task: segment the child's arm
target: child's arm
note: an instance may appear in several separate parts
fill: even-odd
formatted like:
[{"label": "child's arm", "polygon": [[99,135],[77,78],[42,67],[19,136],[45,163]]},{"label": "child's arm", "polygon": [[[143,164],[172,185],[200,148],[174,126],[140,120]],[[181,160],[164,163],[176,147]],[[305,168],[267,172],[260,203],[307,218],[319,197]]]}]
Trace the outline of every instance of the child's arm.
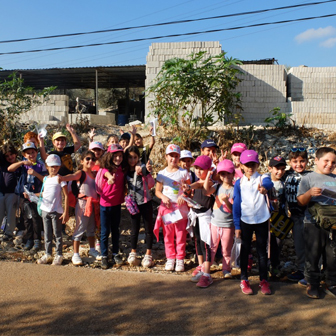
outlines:
[{"label": "child's arm", "polygon": [[163,185],[162,183],[157,181],[156,183],[155,190],[155,194],[160,200],[161,198],[162,203],[164,203],[168,208],[170,205],[170,200],[167,196],[163,195],[162,191],[163,189]]},{"label": "child's arm", "polygon": [[149,148],[151,151],[155,143],[155,136],[152,135],[153,129],[153,127],[151,127],[150,132],[151,138],[149,146]]},{"label": "child's arm", "polygon": [[70,181],[79,180],[81,178],[82,172],[81,170],[78,171],[73,174],[69,174],[64,176],[60,176],[59,174],[59,183],[63,181],[67,182]]},{"label": "child's arm", "polygon": [[43,182],[43,178],[45,177],[35,171],[34,169],[30,168],[27,170],[27,174],[32,175],[36,177],[42,182]]},{"label": "child's arm", "polygon": [[46,152],[44,142],[44,138],[43,138],[39,136],[38,136],[40,148],[40,154],[43,161],[45,161],[48,156],[48,154]]},{"label": "child's arm", "polygon": [[62,220],[63,225],[64,224],[69,220],[69,209],[68,192],[67,185],[66,185],[62,187],[62,189],[64,196],[64,204],[65,208],[63,213],[60,217],[61,221]]},{"label": "child's arm", "polygon": [[110,185],[114,184],[115,182],[115,174],[111,174],[111,173],[107,171],[104,175],[105,179],[106,177],[108,181],[106,182]]},{"label": "child's arm", "polygon": [[322,189],[320,188],[314,187],[310,189],[305,193],[299,196],[297,196],[297,200],[299,205],[304,206],[308,205],[312,197],[316,196],[320,196],[322,191]]},{"label": "child's arm", "polygon": [[221,203],[225,203],[226,207],[227,205],[228,210],[232,211],[232,204],[229,199],[229,195],[225,194],[220,194],[219,193],[218,198]]},{"label": "child's arm", "polygon": [[89,137],[89,143],[93,142],[94,136],[96,135],[95,130],[93,127],[88,133]]},{"label": "child's arm", "polygon": [[240,225],[241,217],[241,194],[240,185],[241,179],[237,180],[234,186],[233,207],[232,205],[233,220],[235,228],[235,234],[238,239],[241,235],[241,229]]},{"label": "child's arm", "polygon": [[261,179],[261,186],[259,183],[258,188],[258,189],[261,194],[267,194],[267,193],[274,185],[270,177],[266,175],[266,176]]},{"label": "child's arm", "polygon": [[204,183],[204,187],[205,195],[209,196],[210,195],[214,193],[216,189],[213,184],[213,183],[210,179],[214,172],[209,170]]},{"label": "child's arm", "polygon": [[12,164],[8,167],[8,171],[10,172],[14,172],[20,167],[24,165],[32,165],[32,163],[31,162],[27,160],[28,161],[20,161]]},{"label": "child's arm", "polygon": [[81,142],[78,136],[73,128],[70,124],[66,124],[66,128],[71,135],[74,143],[74,152],[76,152],[81,146]]},{"label": "child's arm", "polygon": [[132,126],[130,132],[130,139],[129,144],[125,147],[124,152],[134,144],[134,138],[136,131],[136,130],[135,126]]}]

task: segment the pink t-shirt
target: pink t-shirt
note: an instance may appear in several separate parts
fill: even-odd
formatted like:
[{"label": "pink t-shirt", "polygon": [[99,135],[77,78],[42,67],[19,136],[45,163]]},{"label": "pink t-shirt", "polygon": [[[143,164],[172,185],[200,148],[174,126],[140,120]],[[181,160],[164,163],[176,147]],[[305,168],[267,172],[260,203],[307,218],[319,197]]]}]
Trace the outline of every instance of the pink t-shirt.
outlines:
[{"label": "pink t-shirt", "polygon": [[[125,186],[124,173],[121,167],[119,166],[115,174],[115,183],[111,185],[108,184],[107,181],[106,177],[102,177],[104,178],[104,182],[102,188],[102,192],[100,196],[100,205],[106,207],[115,206],[123,203],[124,201],[124,184]],[[103,176],[108,170],[103,168],[102,172]]]}]

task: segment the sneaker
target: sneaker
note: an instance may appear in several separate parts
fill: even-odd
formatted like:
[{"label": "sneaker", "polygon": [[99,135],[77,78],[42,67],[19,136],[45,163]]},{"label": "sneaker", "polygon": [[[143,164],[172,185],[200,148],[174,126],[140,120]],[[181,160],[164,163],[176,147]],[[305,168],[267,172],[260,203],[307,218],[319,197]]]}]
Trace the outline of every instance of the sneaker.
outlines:
[{"label": "sneaker", "polygon": [[213,280],[211,276],[207,277],[209,276],[202,275],[200,279],[196,285],[197,287],[202,288],[206,288],[210,286],[213,282]]},{"label": "sneaker", "polygon": [[326,286],[325,288],[325,292],[328,294],[332,295],[332,296],[336,297],[336,286]]},{"label": "sneaker", "polygon": [[143,267],[148,268],[152,267],[154,263],[153,260],[152,255],[145,255],[141,263]]},{"label": "sneaker", "polygon": [[265,295],[271,295],[271,291],[270,286],[268,282],[269,281],[263,280],[262,280],[259,285],[260,289],[261,289],[261,293]]},{"label": "sneaker", "polygon": [[173,271],[175,266],[175,259],[167,259],[166,265],[165,266],[165,270],[168,271]]},{"label": "sneaker", "polygon": [[102,257],[101,262],[101,268],[104,269],[108,269],[108,261],[107,257]]},{"label": "sneaker", "polygon": [[83,263],[81,258],[79,254],[74,254],[72,257],[72,261],[73,265],[78,266],[82,265]]},{"label": "sneaker", "polygon": [[140,262],[138,258],[137,259],[137,255],[136,252],[130,252],[128,257],[127,261],[130,266],[139,266]]},{"label": "sneaker", "polygon": [[288,280],[294,282],[298,282],[303,279],[304,279],[304,275],[301,271],[297,271],[292,273],[287,276]]},{"label": "sneaker", "polygon": [[32,248],[33,251],[39,251],[41,248],[41,244],[40,240],[36,239],[38,240],[34,240],[34,246]]},{"label": "sneaker", "polygon": [[178,259],[176,260],[176,264],[175,271],[178,272],[184,272],[184,259],[180,260]]},{"label": "sneaker", "polygon": [[200,279],[203,275],[204,273],[201,271],[200,270],[197,274],[191,277],[191,281],[197,283],[198,283]]},{"label": "sneaker", "polygon": [[307,287],[306,295],[310,298],[315,299],[319,299],[320,297],[319,293],[318,286],[314,286],[310,284],[308,284]]},{"label": "sneaker", "polygon": [[303,279],[301,279],[298,283],[301,287],[305,287],[306,288],[308,284],[305,278]]},{"label": "sneaker", "polygon": [[32,240],[27,240],[27,241],[24,247],[24,250],[27,251],[31,250],[34,245],[34,241]]},{"label": "sneaker", "polygon": [[116,265],[122,265],[124,263],[123,260],[119,254],[117,254],[113,256],[114,262]]},{"label": "sneaker", "polygon": [[272,267],[271,265],[270,270],[270,272],[272,277],[276,277],[279,278],[281,274],[280,270],[276,267]]},{"label": "sneaker", "polygon": [[202,267],[202,265],[199,265],[199,267],[198,265],[192,273],[192,277],[196,276],[200,271],[201,273]]},{"label": "sneaker", "polygon": [[54,258],[53,263],[52,261],[52,265],[57,266],[62,265],[63,257],[62,255],[56,255]]},{"label": "sneaker", "polygon": [[231,272],[230,272],[226,270],[224,270],[223,273],[225,279],[232,279],[232,275]]},{"label": "sneaker", "polygon": [[96,250],[100,253],[101,253],[100,241],[98,240],[96,240],[95,247]]},{"label": "sneaker", "polygon": [[102,257],[101,257],[100,253],[96,250],[95,249],[93,250],[90,249],[89,254],[89,256],[91,256],[97,260],[101,260]]},{"label": "sneaker", "polygon": [[44,255],[39,259],[37,260],[37,264],[47,264],[52,262],[53,260],[51,255],[50,254],[46,254]]},{"label": "sneaker", "polygon": [[248,280],[242,280],[240,284],[241,289],[243,294],[250,295],[254,294],[253,293],[252,289],[251,288]]}]

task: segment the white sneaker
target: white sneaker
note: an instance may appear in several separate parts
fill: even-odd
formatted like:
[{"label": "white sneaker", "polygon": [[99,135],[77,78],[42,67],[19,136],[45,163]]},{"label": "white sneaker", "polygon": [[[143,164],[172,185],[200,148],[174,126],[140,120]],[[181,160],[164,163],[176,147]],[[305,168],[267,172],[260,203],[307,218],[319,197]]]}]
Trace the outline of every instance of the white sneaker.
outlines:
[{"label": "white sneaker", "polygon": [[152,255],[145,255],[145,256],[142,261],[142,263],[141,263],[143,267],[148,268],[152,267],[154,263],[153,264]]},{"label": "white sneaker", "polygon": [[53,260],[51,255],[50,254],[46,254],[44,255],[39,259],[37,260],[37,264],[44,264],[51,263]]},{"label": "white sneaker", "polygon": [[102,258],[100,254],[97,250],[90,250],[89,252],[89,256],[91,256],[95,258],[97,260],[101,260]]},{"label": "white sneaker", "polygon": [[226,270],[224,270],[223,273],[225,279],[232,279],[232,275],[231,272],[230,272]]},{"label": "white sneaker", "polygon": [[100,241],[98,240],[96,240],[95,246],[96,252],[97,250],[100,254],[101,252]]},{"label": "white sneaker", "polygon": [[128,257],[127,261],[130,266],[139,266],[140,263],[138,257],[137,259],[137,255],[136,252],[130,252]]},{"label": "white sneaker", "polygon": [[53,263],[52,261],[52,265],[57,266],[57,265],[61,265],[63,260],[63,256],[61,255],[56,255],[54,258]]},{"label": "white sneaker", "polygon": [[78,266],[82,265],[83,263],[81,257],[80,258],[79,254],[74,254],[72,257],[72,261],[73,265]]},{"label": "white sneaker", "polygon": [[175,271],[178,272],[183,272],[184,270],[184,259],[180,260],[178,259],[176,260],[176,264]]},{"label": "white sneaker", "polygon": [[174,269],[175,263],[175,259],[167,259],[166,265],[165,266],[165,270],[168,271],[173,271]]}]

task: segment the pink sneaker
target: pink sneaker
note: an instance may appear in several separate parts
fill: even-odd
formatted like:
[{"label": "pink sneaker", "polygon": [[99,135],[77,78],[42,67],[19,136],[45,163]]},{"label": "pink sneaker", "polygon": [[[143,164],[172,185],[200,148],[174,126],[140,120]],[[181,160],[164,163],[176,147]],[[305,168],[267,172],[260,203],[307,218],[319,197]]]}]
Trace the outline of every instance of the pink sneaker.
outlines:
[{"label": "pink sneaker", "polygon": [[261,293],[265,295],[271,295],[271,291],[270,286],[268,282],[269,281],[263,280],[262,280],[259,285],[260,289],[261,289]]},{"label": "pink sneaker", "polygon": [[210,277],[203,275],[202,275],[200,279],[196,285],[197,287],[202,288],[206,288],[210,286],[213,282],[213,280],[211,276]]},{"label": "pink sneaker", "polygon": [[253,293],[252,289],[251,288],[248,280],[242,280],[240,284],[241,289],[243,294],[250,295],[254,294]]},{"label": "pink sneaker", "polygon": [[192,277],[196,276],[200,271],[201,273],[202,265],[199,265],[199,267],[198,265],[192,273]]}]

